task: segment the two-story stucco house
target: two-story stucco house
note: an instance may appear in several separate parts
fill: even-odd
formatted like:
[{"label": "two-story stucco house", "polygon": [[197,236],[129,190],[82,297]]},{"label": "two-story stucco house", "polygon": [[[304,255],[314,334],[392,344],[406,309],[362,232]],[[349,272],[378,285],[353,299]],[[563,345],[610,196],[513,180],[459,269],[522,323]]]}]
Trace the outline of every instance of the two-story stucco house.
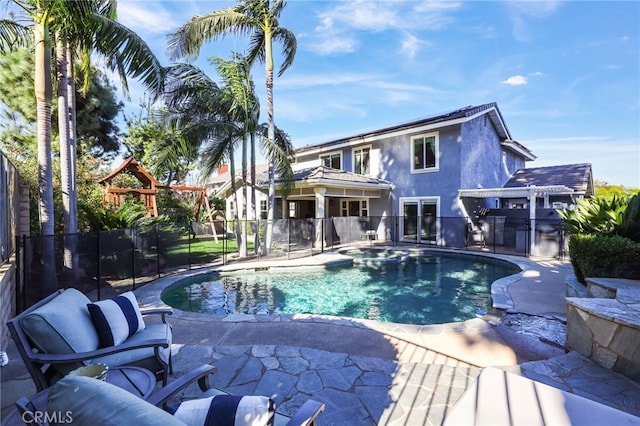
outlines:
[{"label": "two-story stucco house", "polygon": [[[502,190],[504,185],[525,167],[525,163],[536,158],[530,150],[514,140],[496,103],[466,107],[446,113],[336,140],[300,148],[296,151],[295,188],[283,202],[280,191],[276,191],[276,218],[313,219],[315,245],[354,239],[351,234],[359,232],[366,238],[455,246],[462,246],[467,243],[469,227],[478,226],[479,213],[494,208],[502,208],[510,197],[510,190],[487,193],[487,189]],[[562,185],[547,185],[533,194],[533,199],[553,193],[573,193],[572,189]],[[534,210],[537,203],[530,203]]]}]

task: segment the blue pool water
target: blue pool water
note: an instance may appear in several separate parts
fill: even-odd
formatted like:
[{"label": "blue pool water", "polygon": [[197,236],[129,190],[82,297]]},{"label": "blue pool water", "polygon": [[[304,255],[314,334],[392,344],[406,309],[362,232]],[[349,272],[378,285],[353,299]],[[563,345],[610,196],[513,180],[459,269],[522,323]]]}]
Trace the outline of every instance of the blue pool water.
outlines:
[{"label": "blue pool water", "polygon": [[181,310],[224,315],[234,313],[257,314],[283,313],[288,314],[305,313],[360,318],[389,322],[412,324],[434,324],[467,320],[474,317],[477,311],[485,311],[491,308],[490,286],[496,279],[520,272],[518,268],[507,262],[473,256],[442,254],[426,254],[400,263],[383,263],[373,266],[371,264],[294,272],[246,271],[228,274],[204,274],[181,281],[166,289],[161,297],[166,304]]}]

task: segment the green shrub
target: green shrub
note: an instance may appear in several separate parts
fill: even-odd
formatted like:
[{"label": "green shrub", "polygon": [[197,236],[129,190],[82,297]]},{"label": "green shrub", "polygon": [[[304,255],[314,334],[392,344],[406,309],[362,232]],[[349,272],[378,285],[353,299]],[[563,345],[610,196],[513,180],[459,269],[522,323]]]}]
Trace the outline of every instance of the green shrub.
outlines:
[{"label": "green shrub", "polygon": [[621,223],[617,230],[617,234],[630,239],[636,242],[640,242],[640,194],[637,194],[630,198],[626,208],[622,214]]},{"label": "green shrub", "polygon": [[591,199],[580,199],[575,210],[558,210],[559,215],[564,219],[563,224],[565,230],[572,235],[583,234],[600,234],[615,235],[622,222],[623,213],[627,207],[627,197],[621,197],[619,198],[614,196],[611,200],[597,198]]},{"label": "green shrub", "polygon": [[585,234],[572,235],[569,242],[570,257],[577,279],[584,284],[586,277],[602,277],[636,279],[640,279],[640,244],[624,237],[613,235]]}]

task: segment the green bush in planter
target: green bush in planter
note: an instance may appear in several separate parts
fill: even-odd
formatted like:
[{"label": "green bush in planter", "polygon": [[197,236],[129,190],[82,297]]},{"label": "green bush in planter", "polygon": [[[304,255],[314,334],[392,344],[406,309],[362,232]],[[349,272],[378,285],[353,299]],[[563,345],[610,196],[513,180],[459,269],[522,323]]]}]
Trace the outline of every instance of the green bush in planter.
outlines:
[{"label": "green bush in planter", "polygon": [[586,277],[602,277],[636,279],[640,279],[640,244],[627,238],[615,235],[587,234],[572,235],[569,244],[569,248],[571,260],[577,279],[584,284]]},{"label": "green bush in planter", "polygon": [[637,194],[630,198],[626,208],[622,214],[620,225],[617,227],[616,231],[617,235],[623,236],[637,242],[640,242],[640,194]]}]

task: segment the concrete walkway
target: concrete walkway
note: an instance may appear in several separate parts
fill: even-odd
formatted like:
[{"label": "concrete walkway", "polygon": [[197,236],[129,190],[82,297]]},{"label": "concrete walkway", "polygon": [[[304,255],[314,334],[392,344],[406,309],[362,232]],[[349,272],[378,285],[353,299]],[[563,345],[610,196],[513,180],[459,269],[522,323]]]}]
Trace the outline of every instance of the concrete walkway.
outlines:
[{"label": "concrete walkway", "polygon": [[[640,416],[640,384],[599,367],[582,357],[500,325],[500,315],[492,315],[459,323],[425,326],[392,324],[373,321],[306,315],[239,315],[215,316],[177,311],[170,319],[174,329],[174,377],[204,363],[216,364],[218,371],[212,381],[215,385],[233,393],[256,393],[274,396],[278,404],[278,412],[291,413],[309,397],[324,402],[328,408],[319,419],[319,425],[405,425],[440,424],[458,399],[486,366],[497,366]],[[497,284],[493,296],[503,310],[550,318],[564,318],[564,278],[572,270],[567,263],[557,262],[539,263],[520,258],[509,258],[521,266],[523,273]],[[5,414],[18,396],[33,394],[33,386],[17,354],[10,351],[10,364],[2,369],[2,409]],[[145,306],[157,306],[161,289],[175,281],[176,277],[164,277],[135,291]],[[196,397],[199,393],[195,388],[186,390],[184,397]],[[324,261],[340,262],[338,255],[328,255]],[[314,263],[323,262],[320,255],[306,261]],[[203,271],[193,271],[183,275],[192,275]],[[305,259],[297,259],[299,266]]]}]

